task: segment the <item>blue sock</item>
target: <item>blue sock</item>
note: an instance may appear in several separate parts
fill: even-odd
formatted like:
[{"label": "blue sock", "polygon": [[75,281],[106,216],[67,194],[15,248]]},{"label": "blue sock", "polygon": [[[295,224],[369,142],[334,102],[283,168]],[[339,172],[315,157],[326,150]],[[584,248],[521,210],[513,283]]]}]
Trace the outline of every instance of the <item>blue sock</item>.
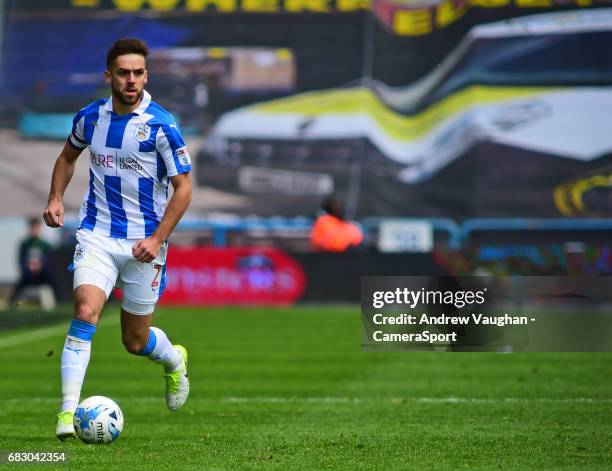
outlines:
[{"label": "blue sock", "polygon": [[157,341],[157,339],[154,331],[152,327],[149,330],[149,336],[146,344],[141,351],[137,353],[138,355],[145,356],[149,357],[150,355],[153,351],[156,345]]}]

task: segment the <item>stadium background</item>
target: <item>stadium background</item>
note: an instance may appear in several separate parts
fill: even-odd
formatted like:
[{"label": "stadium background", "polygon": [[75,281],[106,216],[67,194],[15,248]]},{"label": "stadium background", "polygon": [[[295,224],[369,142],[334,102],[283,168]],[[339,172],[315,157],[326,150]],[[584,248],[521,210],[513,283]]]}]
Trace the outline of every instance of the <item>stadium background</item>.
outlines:
[{"label": "stadium background", "polygon": [[[287,443],[279,448],[263,440],[246,446],[244,461],[208,463],[234,469],[273,466],[320,468],[358,469],[371,461],[359,457],[368,440],[350,428],[338,437],[329,413],[350,423],[354,404],[366,402],[383,417],[392,417],[395,401],[411,406],[391,428],[390,444],[416,419],[436,455],[380,453],[381,469],[468,466],[490,470],[493,463],[524,470],[529,463],[513,453],[511,442],[522,434],[507,400],[521,396],[519,411],[552,427],[528,425],[540,450],[534,469],[577,469],[581,464],[604,470],[610,455],[609,356],[473,357],[437,360],[426,356],[358,356],[358,307],[361,275],[493,274],[498,275],[609,275],[612,269],[610,199],[612,133],[606,131],[612,94],[612,17],[604,2],[537,0],[408,1],[364,0],[57,0],[0,1],[0,174],[2,193],[0,200],[0,283],[5,293],[17,277],[16,249],[30,216],[40,214],[45,205],[52,166],[78,108],[109,93],[102,80],[104,54],[115,38],[132,35],[146,39],[151,48],[149,91],[180,120],[194,164],[194,202],[172,238],[167,290],[159,320],[183,334],[198,325],[218,362],[205,372],[220,383],[195,398],[191,415],[217,410],[215,426],[227,427],[222,418],[255,410],[275,416],[306,409],[312,427],[330,431],[323,448],[330,461],[299,457]],[[348,216],[361,224],[366,236],[363,246],[347,254],[314,253],[307,235],[323,199],[333,192],[346,202]],[[68,215],[65,230],[44,232],[56,247],[51,257],[63,302],[70,302],[70,282],[65,270],[72,255],[76,215],[87,184],[86,158],[81,158],[65,200]],[[459,452],[452,438],[446,445],[458,455],[446,462],[443,441],[434,440],[447,404],[464,404],[448,416],[448,424],[470,434],[461,417],[471,411],[473,427],[491,426],[474,440],[483,450],[494,438],[502,441],[498,459],[482,451],[482,461]],[[23,330],[49,325],[57,348],[68,312],[44,313],[24,307],[0,313],[0,349],[12,349]],[[52,389],[39,388],[33,380],[6,385],[14,394],[9,420],[28,422],[27,397],[37,397],[36,414],[53,410],[54,369],[35,369]],[[131,401],[138,387],[109,386],[139,422],[150,404]],[[87,387],[92,394],[114,375],[115,351],[111,349]],[[238,383],[232,372],[256,383],[258,373],[272,381],[258,389],[230,392]],[[596,434],[592,447],[565,449],[556,439],[584,441]],[[307,383],[324,361],[332,362],[321,383]],[[259,363],[249,374],[249,348],[264,349]],[[37,444],[24,432],[8,445]],[[510,417],[510,439],[499,438],[500,428],[509,425],[499,417]],[[180,423],[170,424],[167,433],[180,441]],[[368,414],[365,432],[379,434],[376,423]],[[447,378],[433,386],[430,380],[433,371]],[[233,422],[228,428],[239,436],[247,433]],[[222,309],[201,307],[239,304],[246,307]],[[234,367],[229,374],[221,365],[228,359]],[[253,333],[236,335],[239,324]],[[391,370],[400,372],[404,379],[390,379]],[[315,397],[292,398],[297,390]],[[568,413],[566,430],[557,418]],[[273,311],[255,306],[285,305]],[[306,352],[320,348],[316,361]],[[463,379],[480,376],[470,387]],[[494,372],[507,367],[507,379]],[[345,389],[333,385],[348,378]],[[551,376],[559,384],[547,389]],[[371,404],[382,397],[379,411]],[[197,469],[195,454],[187,460]]]},{"label": "stadium background", "polygon": [[[207,273],[198,302],[234,300],[244,285],[230,295],[217,293],[211,283],[224,268],[249,270],[249,246],[289,252],[296,267],[272,261],[273,254],[253,259],[251,264],[263,263],[253,297],[269,302],[286,288],[282,301],[358,301],[359,277],[345,277],[327,266],[351,265],[344,273],[433,274],[450,270],[462,274],[489,272],[504,274],[608,274],[609,155],[612,141],[605,125],[612,71],[611,12],[594,2],[372,2],[333,2],[69,1],[49,3],[31,0],[3,3],[2,66],[2,159],[5,193],[0,212],[6,219],[2,251],[8,263],[0,271],[0,282],[10,284],[16,276],[14,247],[24,226],[18,219],[41,212],[53,160],[74,114],[83,104],[108,93],[102,81],[102,58],[113,38],[133,34],[144,38],[152,45],[150,92],[176,114],[189,141],[197,183],[194,202],[174,241],[175,245],[217,247],[225,261],[207,271],[203,256],[201,265],[170,272],[170,291],[192,286],[199,270]],[[367,234],[363,250],[330,263],[327,255],[309,254],[308,230],[324,197],[334,192],[346,202],[348,217],[359,220]],[[66,199],[72,222],[62,234],[59,267],[67,260],[78,206],[88,181],[81,164]],[[490,32],[473,28],[493,22],[497,28]],[[61,293],[69,298],[69,283]],[[223,247],[240,247],[240,254]]]}]

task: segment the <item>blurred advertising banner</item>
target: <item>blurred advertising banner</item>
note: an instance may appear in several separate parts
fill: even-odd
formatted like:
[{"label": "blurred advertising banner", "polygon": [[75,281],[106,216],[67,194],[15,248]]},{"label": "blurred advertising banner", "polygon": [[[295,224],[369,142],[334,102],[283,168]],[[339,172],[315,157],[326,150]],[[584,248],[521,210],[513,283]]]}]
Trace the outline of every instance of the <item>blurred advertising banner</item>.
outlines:
[{"label": "blurred advertising banner", "polygon": [[161,300],[161,304],[170,305],[217,305],[240,304],[285,305],[294,303],[300,299],[306,287],[306,276],[300,264],[287,254],[274,248],[247,247],[233,248],[191,247],[173,247],[169,253],[167,263],[166,284]]},{"label": "blurred advertising banner", "polygon": [[194,180],[216,198],[199,197],[198,208],[241,215],[290,216],[314,214],[328,195],[335,194],[345,201],[348,218],[385,217],[450,218],[459,221],[472,218],[552,218],[606,217],[612,215],[612,134],[608,131],[612,98],[612,9],[605,0],[309,0],[64,0],[57,2],[25,0],[5,3],[0,103],[23,137],[65,139],[76,111],[95,99],[110,95],[103,80],[104,56],[114,40],[128,34],[146,39],[150,47],[148,90],[157,102],[176,114],[185,137],[193,138]]},{"label": "blurred advertising banner", "polygon": [[[608,131],[606,118],[612,105],[612,48],[597,54],[584,53],[612,40],[612,8],[584,11],[540,14],[474,26],[441,60],[437,66],[418,80],[405,85],[391,86],[375,73],[373,78],[350,86],[310,92],[248,106],[223,114],[209,134],[207,147],[198,155],[198,179],[203,185],[235,190],[251,197],[255,206],[264,207],[271,213],[284,213],[293,202],[310,208],[320,200],[322,190],[343,195],[353,216],[442,216],[460,220],[477,217],[600,217],[611,212],[609,193],[612,164],[612,135]],[[394,53],[378,48],[374,53],[377,61],[396,63]],[[245,169],[259,168],[258,186],[242,176]],[[287,199],[276,198],[279,193],[287,195]],[[406,43],[406,51],[417,45]]]},{"label": "blurred advertising banner", "polygon": [[[360,298],[360,277],[365,274],[372,275],[441,275],[447,272],[437,264],[430,253],[318,253],[296,252],[288,253],[277,249],[260,247],[216,248],[207,246],[187,247],[171,245],[167,262],[166,285],[160,303],[170,305],[224,305],[241,304],[284,305],[300,302],[322,303],[326,302],[357,303]],[[61,302],[72,302],[72,276],[65,269],[72,261],[75,246],[65,245],[50,254],[51,271],[58,287]],[[120,290],[115,290],[112,297],[120,299]]]}]

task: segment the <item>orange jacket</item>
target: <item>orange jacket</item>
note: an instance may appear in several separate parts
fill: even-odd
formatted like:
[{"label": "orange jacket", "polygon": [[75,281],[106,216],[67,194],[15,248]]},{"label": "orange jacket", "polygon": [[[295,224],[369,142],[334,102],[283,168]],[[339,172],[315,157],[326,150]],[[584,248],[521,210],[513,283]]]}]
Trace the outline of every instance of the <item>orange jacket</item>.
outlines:
[{"label": "orange jacket", "polygon": [[357,246],[362,242],[363,236],[358,226],[352,223],[337,218],[326,213],[318,218],[312,228],[310,238],[312,244],[316,249],[331,252],[344,252],[352,246]]}]

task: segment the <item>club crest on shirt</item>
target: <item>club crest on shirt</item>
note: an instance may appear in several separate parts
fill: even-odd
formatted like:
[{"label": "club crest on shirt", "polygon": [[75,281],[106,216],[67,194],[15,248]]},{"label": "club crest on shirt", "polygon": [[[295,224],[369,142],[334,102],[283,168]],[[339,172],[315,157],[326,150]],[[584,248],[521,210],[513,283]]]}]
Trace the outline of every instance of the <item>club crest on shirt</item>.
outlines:
[{"label": "club crest on shirt", "polygon": [[151,129],[149,125],[145,123],[141,123],[136,126],[134,134],[135,138],[140,142],[142,142],[148,140],[150,136]]}]

